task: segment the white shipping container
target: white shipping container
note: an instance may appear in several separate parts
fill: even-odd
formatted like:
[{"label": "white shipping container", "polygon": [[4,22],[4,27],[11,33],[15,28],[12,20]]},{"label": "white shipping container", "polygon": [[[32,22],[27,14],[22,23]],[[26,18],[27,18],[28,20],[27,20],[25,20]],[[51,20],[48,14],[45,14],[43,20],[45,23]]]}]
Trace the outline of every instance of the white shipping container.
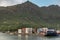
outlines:
[{"label": "white shipping container", "polygon": [[29,33],[32,33],[32,28],[29,28]]},{"label": "white shipping container", "polygon": [[26,28],[26,32],[24,33],[29,33],[29,28]]},{"label": "white shipping container", "polygon": [[22,30],[20,29],[18,29],[18,33],[22,33]]},{"label": "white shipping container", "polygon": [[32,28],[26,28],[25,34],[26,33],[32,33]]}]

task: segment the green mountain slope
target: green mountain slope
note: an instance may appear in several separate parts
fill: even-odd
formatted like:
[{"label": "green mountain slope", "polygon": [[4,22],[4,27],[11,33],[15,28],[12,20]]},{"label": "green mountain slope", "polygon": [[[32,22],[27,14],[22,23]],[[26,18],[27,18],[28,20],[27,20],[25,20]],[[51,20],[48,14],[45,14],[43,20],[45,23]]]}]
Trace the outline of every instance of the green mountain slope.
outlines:
[{"label": "green mountain slope", "polygon": [[[5,27],[9,27],[7,26],[13,27],[17,27],[21,25],[21,24],[26,26],[27,24],[27,26],[34,27],[53,27],[51,28],[57,27],[57,29],[60,25],[60,7],[57,5],[53,5],[46,7],[39,7],[36,5],[28,1],[26,2],[25,3],[12,6],[4,7],[0,7],[0,26],[3,27],[1,26]],[[26,24],[26,25],[25,25],[25,24]]]}]

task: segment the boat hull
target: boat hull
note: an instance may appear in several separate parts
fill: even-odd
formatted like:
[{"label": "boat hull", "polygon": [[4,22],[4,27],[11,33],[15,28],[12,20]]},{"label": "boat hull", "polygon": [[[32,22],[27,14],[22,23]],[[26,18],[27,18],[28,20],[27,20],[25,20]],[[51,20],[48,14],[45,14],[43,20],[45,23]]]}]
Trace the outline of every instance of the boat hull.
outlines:
[{"label": "boat hull", "polygon": [[58,34],[57,33],[52,31],[48,31],[45,36],[58,36]]}]

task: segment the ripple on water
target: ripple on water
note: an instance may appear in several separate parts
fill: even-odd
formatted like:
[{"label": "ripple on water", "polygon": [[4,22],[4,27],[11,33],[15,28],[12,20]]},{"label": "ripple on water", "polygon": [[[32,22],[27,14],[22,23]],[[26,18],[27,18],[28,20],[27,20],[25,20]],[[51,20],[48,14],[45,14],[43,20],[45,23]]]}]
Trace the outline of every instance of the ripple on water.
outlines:
[{"label": "ripple on water", "polygon": [[0,40],[60,40],[60,37],[44,37],[33,35],[28,35],[30,36],[26,35],[17,35],[19,36],[15,35],[11,35],[4,33],[0,33]]}]

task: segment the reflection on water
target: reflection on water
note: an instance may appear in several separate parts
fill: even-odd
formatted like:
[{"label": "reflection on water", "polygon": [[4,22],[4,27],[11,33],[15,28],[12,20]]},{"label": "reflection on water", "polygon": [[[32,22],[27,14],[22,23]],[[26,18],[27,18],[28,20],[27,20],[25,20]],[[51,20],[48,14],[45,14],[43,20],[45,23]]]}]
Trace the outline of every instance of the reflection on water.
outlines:
[{"label": "reflection on water", "polygon": [[44,37],[33,35],[29,35],[21,36],[23,35],[18,35],[18,40],[60,40],[60,37]]},{"label": "reflection on water", "polygon": [[0,33],[0,40],[17,40],[18,38],[18,36],[11,35],[3,33]]},{"label": "reflection on water", "polygon": [[19,36],[15,35],[11,35],[4,33],[0,33],[0,40],[60,40],[60,37],[42,37],[34,35],[17,35]]},{"label": "reflection on water", "polygon": [[27,35],[21,36],[23,35],[18,35],[18,40],[37,40],[37,36],[31,35]]},{"label": "reflection on water", "polygon": [[60,40],[60,37],[44,37],[33,35],[29,35],[21,36],[23,35],[18,35],[18,40]]}]

